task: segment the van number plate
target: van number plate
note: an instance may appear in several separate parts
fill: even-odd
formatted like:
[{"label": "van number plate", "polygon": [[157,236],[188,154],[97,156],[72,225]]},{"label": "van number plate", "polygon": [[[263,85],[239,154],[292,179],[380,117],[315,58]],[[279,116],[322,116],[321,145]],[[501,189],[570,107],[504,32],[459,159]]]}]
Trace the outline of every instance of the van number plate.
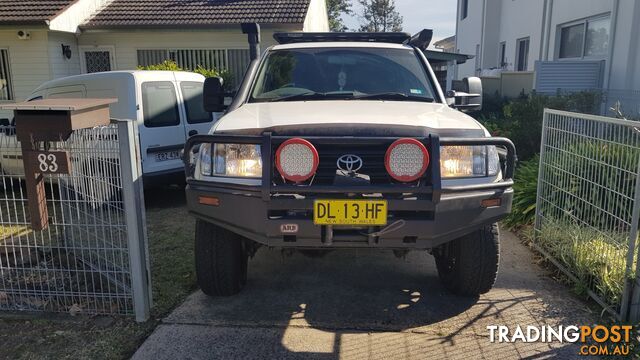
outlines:
[{"label": "van number plate", "polygon": [[155,160],[159,162],[172,160],[179,159],[180,155],[178,150],[173,151],[161,152],[155,153]]},{"label": "van number plate", "polygon": [[387,202],[384,200],[316,200],[314,203],[314,224],[319,225],[386,225],[387,221]]}]

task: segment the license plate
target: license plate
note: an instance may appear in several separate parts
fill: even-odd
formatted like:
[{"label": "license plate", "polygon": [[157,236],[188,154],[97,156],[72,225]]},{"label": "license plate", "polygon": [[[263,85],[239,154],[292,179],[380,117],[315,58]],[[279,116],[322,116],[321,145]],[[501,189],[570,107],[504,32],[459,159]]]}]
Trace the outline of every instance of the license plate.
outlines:
[{"label": "license plate", "polygon": [[174,150],[176,151],[159,152],[154,154],[155,156],[156,161],[160,162],[178,159],[180,158],[180,155],[178,150]]},{"label": "license plate", "polygon": [[319,225],[386,225],[387,221],[387,204],[386,200],[316,200],[314,203],[314,224]]}]

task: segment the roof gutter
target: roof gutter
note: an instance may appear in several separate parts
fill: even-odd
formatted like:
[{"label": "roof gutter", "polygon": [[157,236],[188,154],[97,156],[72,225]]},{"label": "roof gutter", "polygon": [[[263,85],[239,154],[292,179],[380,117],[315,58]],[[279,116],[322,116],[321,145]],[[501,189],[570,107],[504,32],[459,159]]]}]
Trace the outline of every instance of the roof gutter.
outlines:
[{"label": "roof gutter", "polygon": [[38,20],[18,21],[0,21],[0,27],[11,26],[35,26],[48,27],[49,23],[49,20],[43,19],[42,20]]},{"label": "roof gutter", "polygon": [[[171,30],[175,31],[190,30],[215,30],[230,29],[237,32],[237,27],[242,23],[224,23],[222,24],[150,24],[104,25],[80,25],[78,28],[83,32],[89,32],[120,31],[143,30]],[[272,29],[302,29],[303,23],[260,23],[261,28]]]}]

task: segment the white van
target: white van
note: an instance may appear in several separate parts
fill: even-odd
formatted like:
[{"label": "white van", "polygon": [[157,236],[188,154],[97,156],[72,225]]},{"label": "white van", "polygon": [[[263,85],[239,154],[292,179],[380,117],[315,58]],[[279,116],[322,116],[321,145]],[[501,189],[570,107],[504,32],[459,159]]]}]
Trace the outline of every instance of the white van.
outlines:
[{"label": "white van", "polygon": [[[110,105],[110,116],[114,118],[135,120],[138,125],[143,177],[163,181],[173,179],[172,174],[178,179],[184,178],[180,152],[189,136],[197,134],[207,134],[215,118],[211,113],[205,112],[202,103],[202,93],[205,77],[199,74],[188,72],[158,71],[115,71],[80,75],[51,80],[38,87],[26,101],[51,98],[117,98],[118,102]],[[12,161],[0,158],[0,164],[4,172],[10,174],[23,173],[22,161]]]}]

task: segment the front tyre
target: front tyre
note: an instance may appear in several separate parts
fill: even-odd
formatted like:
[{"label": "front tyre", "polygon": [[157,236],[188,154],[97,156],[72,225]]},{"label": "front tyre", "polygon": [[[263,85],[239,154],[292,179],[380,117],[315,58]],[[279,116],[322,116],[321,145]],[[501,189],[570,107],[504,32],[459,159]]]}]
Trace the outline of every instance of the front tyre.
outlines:
[{"label": "front tyre", "polygon": [[200,288],[208,296],[229,296],[239,293],[246,283],[247,277],[248,255],[244,245],[244,239],[240,236],[222,228],[201,220],[196,220],[195,254],[197,281]]},{"label": "front tyre", "polygon": [[500,250],[498,224],[493,224],[484,227],[474,232],[454,240],[438,248],[434,253],[440,281],[448,290],[457,295],[468,296],[476,296],[488,292],[494,285],[498,271]]}]

